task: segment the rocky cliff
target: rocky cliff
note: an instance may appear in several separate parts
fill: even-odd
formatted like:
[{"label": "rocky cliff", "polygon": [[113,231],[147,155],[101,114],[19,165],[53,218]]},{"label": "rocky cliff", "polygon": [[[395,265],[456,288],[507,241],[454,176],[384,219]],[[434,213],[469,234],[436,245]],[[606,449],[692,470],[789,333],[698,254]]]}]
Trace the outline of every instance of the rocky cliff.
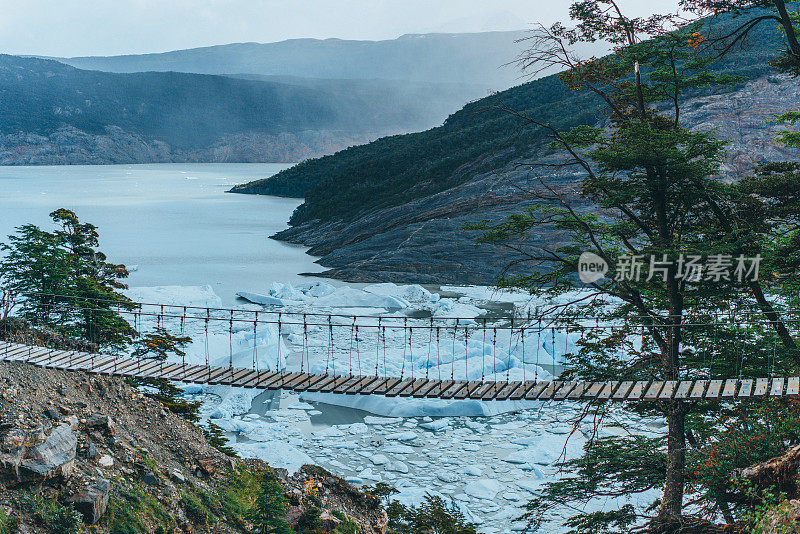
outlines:
[{"label": "rocky cliff", "polygon": [[330,154],[351,146],[368,142],[381,136],[383,132],[356,134],[338,131],[316,130],[270,134],[254,132],[225,135],[211,145],[204,148],[189,149],[178,147],[113,126],[106,126],[103,134],[89,133],[70,126],[62,126],[51,134],[21,133],[0,134],[0,165],[59,165],[212,162],[263,162],[286,163],[295,162]]},{"label": "rocky cliff", "polygon": [[98,533],[250,533],[247,512],[261,489],[262,476],[273,474],[288,505],[285,519],[292,525],[313,519],[322,532],[386,533],[387,517],[377,500],[356,490],[351,485],[320,468],[306,465],[292,477],[257,460],[242,460],[226,456],[208,443],[201,429],[169,411],[120,379],[43,369],[23,364],[0,363],[0,533],[67,533],[87,531]]},{"label": "rocky cliff", "polygon": [[[522,209],[533,201],[521,191],[533,180],[528,170],[516,163],[545,157],[557,159],[560,155],[548,153],[542,143],[529,145],[524,152],[490,171],[486,171],[487,159],[495,157],[502,161],[502,140],[498,140],[496,153],[483,154],[458,168],[447,178],[458,185],[435,194],[383,209],[372,209],[347,219],[304,222],[273,236],[278,239],[310,246],[309,254],[321,256],[319,263],[329,269],[324,275],[354,281],[394,281],[428,283],[488,284],[497,279],[516,257],[493,248],[475,246],[475,235],[463,230],[463,224],[484,220],[496,221]],[[699,130],[714,130],[720,138],[731,140],[721,179],[735,179],[744,175],[759,161],[796,158],[796,154],[772,142],[778,126],[770,122],[771,115],[795,108],[800,97],[800,88],[796,81],[776,75],[765,75],[745,83],[731,91],[689,99],[685,107],[684,122]],[[580,175],[560,173],[545,177],[549,183],[567,193],[572,192]],[[558,233],[550,232],[534,236],[531,242],[551,244],[559,240]]]}]

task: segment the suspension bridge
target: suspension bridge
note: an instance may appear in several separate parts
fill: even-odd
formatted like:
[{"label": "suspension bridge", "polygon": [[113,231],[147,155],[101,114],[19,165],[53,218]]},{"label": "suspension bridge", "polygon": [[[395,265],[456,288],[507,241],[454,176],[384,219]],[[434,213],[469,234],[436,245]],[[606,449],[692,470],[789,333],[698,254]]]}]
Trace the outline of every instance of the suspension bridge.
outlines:
[{"label": "suspension bridge", "polygon": [[[60,350],[21,339],[0,342],[0,360],[54,369],[104,375],[270,390],[431,399],[502,401],[603,401],[728,400],[800,396],[800,377],[723,378],[701,377],[683,380],[662,380],[655,376],[638,380],[574,381],[557,380],[543,370],[542,351],[552,365],[557,359],[557,346],[561,340],[563,358],[576,349],[574,341],[551,325],[534,324],[521,318],[501,321],[451,317],[418,319],[266,310],[250,310],[139,303],[112,311],[121,315],[130,314],[135,331],[171,329],[199,340],[204,352],[203,363],[187,361],[185,352],[170,360],[124,354]],[[209,340],[227,335],[227,354],[212,354],[220,345]],[[82,306],[80,313],[109,314],[109,308]],[[589,330],[628,327],[620,325],[601,325],[590,321],[583,326]],[[245,340],[245,351],[234,351],[234,339]],[[284,347],[285,337],[294,339],[295,350]],[[64,304],[54,305],[53,313],[64,313]],[[398,355],[393,364],[386,354],[393,350]],[[646,351],[643,331],[638,351]]]}]

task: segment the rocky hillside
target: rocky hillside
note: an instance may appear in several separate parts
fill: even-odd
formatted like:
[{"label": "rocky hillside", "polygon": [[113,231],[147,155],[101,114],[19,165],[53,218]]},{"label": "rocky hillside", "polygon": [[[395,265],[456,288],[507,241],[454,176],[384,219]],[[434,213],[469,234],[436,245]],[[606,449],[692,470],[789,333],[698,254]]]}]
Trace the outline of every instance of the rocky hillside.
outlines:
[{"label": "rocky hillside", "polygon": [[[488,284],[497,279],[514,258],[491,247],[475,247],[475,235],[464,231],[464,224],[484,220],[497,221],[528,206],[531,201],[522,191],[533,182],[530,170],[518,163],[561,157],[549,151],[544,133],[497,109],[499,103],[561,129],[583,124],[603,125],[605,120],[600,103],[591,94],[570,91],[552,75],[469,104],[449,118],[443,126],[424,132],[386,138],[296,166],[267,179],[235,187],[232,192],[306,197],[304,202],[292,215],[290,228],[274,236],[278,239],[310,246],[309,254],[321,256],[319,263],[328,268],[326,275],[353,281],[395,281],[425,283],[465,283]],[[739,178],[757,161],[793,157],[772,142],[777,128],[769,120],[773,114],[797,107],[798,83],[775,75],[767,65],[778,45],[776,36],[764,30],[747,45],[714,66],[719,73],[740,76],[744,81],[733,87],[723,86],[696,93],[684,105],[683,122],[702,131],[715,129],[720,137],[731,141],[723,179]],[[562,172],[548,176],[547,181],[568,194],[575,188],[576,176]],[[551,232],[535,236],[545,245],[557,243],[560,235]],[[718,29],[732,21],[717,21]]]},{"label": "rocky hillside", "polygon": [[388,517],[375,500],[321,469],[308,465],[292,477],[259,461],[232,459],[209,445],[200,429],[170,412],[119,379],[36,368],[22,364],[0,364],[0,533],[77,533],[86,528],[89,532],[123,534],[160,532],[189,533],[248,533],[246,514],[259,492],[264,473],[274,473],[289,504],[286,519],[294,528],[301,522],[314,522],[322,532],[385,533]]}]

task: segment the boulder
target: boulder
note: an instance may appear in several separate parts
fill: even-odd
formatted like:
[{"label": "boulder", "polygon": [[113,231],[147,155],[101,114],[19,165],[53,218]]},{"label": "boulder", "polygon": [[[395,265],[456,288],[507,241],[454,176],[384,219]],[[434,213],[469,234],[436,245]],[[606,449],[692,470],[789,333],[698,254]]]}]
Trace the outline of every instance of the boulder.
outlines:
[{"label": "boulder", "polygon": [[115,423],[111,417],[105,414],[98,414],[91,415],[86,421],[86,426],[90,428],[95,428],[108,433],[109,435],[113,435],[115,431]]},{"label": "boulder", "polygon": [[73,504],[74,508],[83,515],[84,521],[88,524],[93,524],[97,523],[105,512],[109,498],[111,486],[110,481],[106,479],[98,479],[91,482],[84,488],[69,498],[68,501]]},{"label": "boulder", "polygon": [[76,455],[77,437],[69,424],[61,424],[53,429],[43,442],[27,450],[19,465],[25,471],[46,478],[59,474],[68,475],[71,471]]}]

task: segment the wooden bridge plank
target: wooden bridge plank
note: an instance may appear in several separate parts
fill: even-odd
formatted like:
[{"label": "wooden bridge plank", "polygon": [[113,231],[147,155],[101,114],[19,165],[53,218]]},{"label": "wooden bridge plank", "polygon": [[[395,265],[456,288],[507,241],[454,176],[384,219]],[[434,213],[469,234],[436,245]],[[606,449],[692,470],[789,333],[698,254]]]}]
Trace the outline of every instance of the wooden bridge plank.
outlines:
[{"label": "wooden bridge plank", "polygon": [[279,380],[273,382],[266,388],[273,390],[290,390],[290,384],[296,379],[305,375],[305,373],[296,372],[286,373],[284,372]]},{"label": "wooden bridge plank", "polygon": [[508,400],[512,393],[522,385],[523,381],[512,381],[504,384],[496,394],[494,400],[502,401],[503,400]]},{"label": "wooden bridge plank", "polygon": [[32,358],[30,364],[37,365],[39,361],[44,361],[47,367],[56,367],[63,362],[67,362],[74,358],[75,353],[69,352],[63,352],[59,351],[59,353],[48,356],[40,355],[42,356],[35,356]]},{"label": "wooden bridge plank", "polygon": [[708,382],[707,380],[696,380],[689,396],[694,399],[698,399],[702,398],[705,391],[706,386]]},{"label": "wooden bridge plank", "polygon": [[27,354],[28,354],[32,351],[32,347],[26,346],[13,346],[3,354],[3,358],[9,361],[18,361],[25,358]]},{"label": "wooden bridge plank", "polygon": [[195,364],[189,366],[185,371],[181,377],[179,381],[186,383],[192,383],[195,379],[197,377],[202,374],[207,374],[207,368],[203,365]]},{"label": "wooden bridge plank", "polygon": [[463,388],[467,386],[468,382],[461,380],[455,380],[452,385],[441,391],[438,397],[444,399],[451,399],[456,394]]},{"label": "wooden bridge plank", "polygon": [[439,388],[444,381],[436,380],[430,380],[427,384],[415,391],[413,395],[416,398],[421,398],[428,397],[430,392],[435,390]]},{"label": "wooden bridge plank", "polygon": [[150,376],[153,372],[157,373],[161,365],[161,361],[151,360],[149,361],[141,362],[141,366],[134,370],[133,375],[139,378],[146,378]]},{"label": "wooden bridge plank", "polygon": [[303,377],[296,380],[291,384],[291,389],[296,392],[302,392],[306,391],[308,386],[321,375],[313,373],[304,373]]},{"label": "wooden bridge plank", "polygon": [[630,391],[630,392],[626,398],[626,400],[639,400],[644,393],[645,389],[649,383],[649,381],[637,381],[633,386]]},{"label": "wooden bridge plank", "polygon": [[644,395],[644,400],[657,400],[661,391],[664,386],[664,381],[653,381],[651,385],[647,389]]},{"label": "wooden bridge plank", "polygon": [[474,399],[483,399],[484,395],[489,395],[494,389],[497,383],[491,382],[484,382],[480,387],[471,391],[469,398]]},{"label": "wooden bridge plank", "polygon": [[466,385],[457,392],[453,397],[455,399],[460,400],[468,398],[473,391],[478,388],[482,387],[486,383],[479,381],[468,381]]},{"label": "wooden bridge plank", "polygon": [[769,396],[773,397],[779,397],[783,395],[783,391],[784,387],[785,379],[781,377],[777,378],[773,378],[772,385]]},{"label": "wooden bridge plank", "polygon": [[109,362],[113,362],[113,356],[103,356],[95,361],[94,365],[87,369],[87,373],[88,372],[95,374],[99,374],[99,369],[105,367]]},{"label": "wooden bridge plank", "polygon": [[345,392],[345,393],[349,395],[362,394],[362,392],[368,389],[370,385],[381,380],[380,377],[374,376],[365,376],[360,382],[356,384]]},{"label": "wooden bridge plank", "polygon": [[538,382],[533,382],[529,383],[530,387],[528,385],[524,385],[514,394],[524,391],[524,400],[535,400],[547,386],[550,382],[540,381]]},{"label": "wooden bridge plank", "polygon": [[337,382],[336,386],[335,386],[331,392],[338,394],[342,394],[348,389],[360,381],[363,377],[359,375],[347,377],[347,380]]},{"label": "wooden bridge plank", "polygon": [[102,365],[97,366],[94,373],[101,374],[113,374],[114,369],[118,361],[118,359],[111,357],[107,362]]},{"label": "wooden bridge plank", "polygon": [[604,383],[603,387],[597,397],[599,401],[600,400],[606,400],[610,399],[617,389],[621,386],[620,382],[616,381],[609,381]]},{"label": "wooden bridge plank", "polygon": [[377,377],[377,379],[364,387],[358,394],[367,395],[374,394],[377,389],[385,385],[389,379],[382,377]]},{"label": "wooden bridge plank", "polygon": [[58,366],[60,368],[64,370],[72,371],[79,370],[83,370],[92,360],[96,355],[88,354],[84,354],[84,355],[77,357],[73,360]]},{"label": "wooden bridge plank", "polygon": [[332,380],[332,375],[319,374],[319,378],[315,378],[310,381],[306,386],[306,391],[312,392],[316,392],[328,382]]},{"label": "wooden bridge plank", "polygon": [[658,400],[667,400],[672,399],[678,385],[678,381],[673,380],[669,380],[664,382],[664,386],[658,396]]},{"label": "wooden bridge plank", "polygon": [[584,398],[596,398],[602,389],[605,384],[605,382],[596,381],[591,384],[583,394]]},{"label": "wooden bridge plank", "polygon": [[530,381],[523,381],[518,388],[515,389],[509,397],[509,400],[520,400],[524,398],[528,392],[535,386],[536,382],[528,380]]},{"label": "wooden bridge plank", "polygon": [[380,384],[375,387],[373,394],[385,395],[389,391],[400,383],[402,379],[396,378],[389,378],[382,384]]},{"label": "wooden bridge plank", "polygon": [[629,392],[634,386],[634,381],[624,381],[621,382],[611,398],[618,400],[624,400],[627,396]]},{"label": "wooden bridge plank", "polygon": [[588,388],[590,384],[586,382],[580,381],[576,385],[570,392],[567,398],[571,400],[576,400],[580,399],[583,394]]},{"label": "wooden bridge plank", "polygon": [[555,392],[553,396],[553,400],[564,400],[571,390],[577,385],[576,382],[566,382]]},{"label": "wooden bridge plank", "polygon": [[693,385],[693,380],[684,380],[679,383],[678,387],[674,396],[675,399],[685,399],[689,397],[690,392]]},{"label": "wooden bridge plank", "polygon": [[229,367],[217,367],[213,368],[206,379],[206,383],[213,385],[222,384],[226,382],[226,379],[230,378],[233,372],[233,369]]},{"label": "wooden bridge plank", "polygon": [[402,391],[408,387],[412,383],[414,379],[407,378],[400,381],[393,385],[391,389],[387,390],[385,394],[388,397],[394,397],[398,395],[398,393]]},{"label": "wooden bridge plank", "polygon": [[398,396],[405,397],[410,397],[414,395],[419,389],[425,387],[431,380],[424,378],[418,378],[413,381],[411,385],[399,393]]},{"label": "wooden bridge plank", "polygon": [[274,371],[263,374],[262,378],[253,384],[253,388],[258,389],[265,389],[275,382],[282,378],[282,372],[278,371]]},{"label": "wooden bridge plank", "polygon": [[767,393],[769,385],[769,379],[765,378],[760,378],[756,380],[755,390],[754,390],[752,396],[763,396]]},{"label": "wooden bridge plank", "polygon": [[432,388],[427,391],[426,397],[431,398],[441,398],[442,393],[451,387],[457,381],[453,380],[446,380],[439,382]]},{"label": "wooden bridge plank", "polygon": [[553,381],[545,384],[547,384],[546,386],[536,399],[539,400],[550,400],[555,394],[558,389],[562,387],[563,383],[562,381]]},{"label": "wooden bridge plank", "polygon": [[792,397],[800,395],[800,377],[794,376],[796,377],[789,377],[787,380],[786,396]]},{"label": "wooden bridge plank", "polygon": [[735,397],[738,380],[736,379],[726,379],[724,387],[721,396],[723,398],[731,398]]},{"label": "wooden bridge plank", "polygon": [[[36,348],[36,350],[32,351],[25,355],[25,358],[17,361],[23,361],[29,364],[39,366],[44,366],[54,358],[54,355],[44,349]],[[64,358],[64,354],[59,352],[56,356],[60,359]],[[83,355],[84,353],[76,353],[76,357]]]},{"label": "wooden bridge plank", "polygon": [[722,388],[723,382],[722,380],[711,380],[709,383],[708,389],[706,393],[705,398],[709,398],[714,399],[719,397],[720,389]]}]

